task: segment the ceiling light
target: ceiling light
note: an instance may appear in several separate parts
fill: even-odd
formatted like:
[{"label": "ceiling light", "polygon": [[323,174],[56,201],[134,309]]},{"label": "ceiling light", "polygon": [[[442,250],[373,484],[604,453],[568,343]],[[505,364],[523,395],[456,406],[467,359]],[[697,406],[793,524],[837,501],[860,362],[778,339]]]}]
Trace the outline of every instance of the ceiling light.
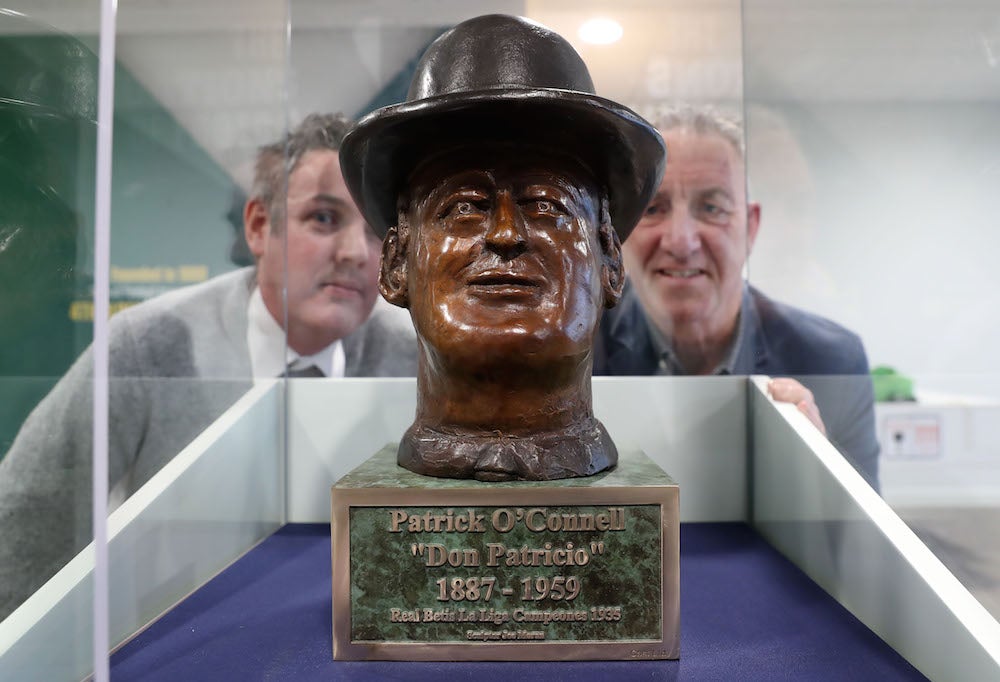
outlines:
[{"label": "ceiling light", "polygon": [[608,18],[592,18],[584,23],[579,30],[579,35],[580,39],[587,43],[601,45],[611,44],[619,40],[623,34],[623,28],[618,22]]}]

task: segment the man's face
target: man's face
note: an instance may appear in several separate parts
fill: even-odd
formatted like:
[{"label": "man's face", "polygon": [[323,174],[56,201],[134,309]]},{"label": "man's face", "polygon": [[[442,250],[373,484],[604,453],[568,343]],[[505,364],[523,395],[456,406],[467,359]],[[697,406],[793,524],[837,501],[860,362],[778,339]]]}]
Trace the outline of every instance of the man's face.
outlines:
[{"label": "man's face", "polygon": [[623,246],[626,270],[645,309],[661,331],[669,335],[708,338],[724,337],[732,331],[740,307],[742,292],[742,269],[757,232],[759,207],[747,207],[743,164],[737,152],[728,141],[714,134],[703,135],[684,130],[673,130],[663,134],[669,154],[665,172],[657,192],[641,220]]},{"label": "man's face", "polygon": [[411,312],[418,335],[446,362],[466,358],[466,364],[490,363],[500,358],[544,364],[569,359],[575,365],[587,357],[603,304],[601,277],[602,253],[598,239],[599,203],[596,191],[568,161],[519,149],[449,155],[426,165],[410,179],[411,204],[406,216],[410,231],[406,262]]},{"label": "man's face", "polygon": [[264,206],[248,204],[245,219],[248,243],[257,259],[258,282],[267,308],[280,324],[283,319],[282,289],[287,285],[288,344],[300,354],[312,354],[352,332],[368,318],[376,299],[380,241],[369,228],[350,197],[342,176],[337,151],[314,150],[305,153],[288,179],[285,230],[275,230]]}]

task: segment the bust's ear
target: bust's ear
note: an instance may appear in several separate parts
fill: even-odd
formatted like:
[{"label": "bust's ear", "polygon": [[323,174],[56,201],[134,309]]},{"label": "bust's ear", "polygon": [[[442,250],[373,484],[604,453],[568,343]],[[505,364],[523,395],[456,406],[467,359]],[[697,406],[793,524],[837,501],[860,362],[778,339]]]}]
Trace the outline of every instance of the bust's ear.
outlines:
[{"label": "bust's ear", "polygon": [[624,284],[624,270],[620,240],[611,222],[608,206],[608,200],[605,196],[601,203],[601,215],[598,233],[599,241],[602,254],[601,281],[605,308],[613,308],[621,300]]},{"label": "bust's ear", "polygon": [[400,210],[398,225],[390,227],[383,241],[379,280],[379,289],[385,299],[390,303],[403,308],[409,308],[409,299],[407,269],[407,253],[409,238],[409,228],[407,218],[404,212]]}]

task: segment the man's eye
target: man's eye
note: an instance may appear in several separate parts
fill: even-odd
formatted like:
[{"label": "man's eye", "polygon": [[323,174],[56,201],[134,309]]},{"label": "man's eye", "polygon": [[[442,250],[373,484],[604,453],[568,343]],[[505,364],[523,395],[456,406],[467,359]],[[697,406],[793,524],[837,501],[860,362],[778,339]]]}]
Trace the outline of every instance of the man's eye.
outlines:
[{"label": "man's eye", "polygon": [[729,211],[725,208],[716,204],[708,202],[702,206],[702,212],[711,218],[722,219],[726,218],[729,214]]},{"label": "man's eye", "polygon": [[659,202],[655,202],[648,205],[645,210],[643,216],[644,219],[651,219],[666,214],[668,210],[668,206]]},{"label": "man's eye", "polygon": [[324,226],[331,227],[336,226],[339,222],[338,217],[334,212],[328,211],[316,211],[309,218],[314,222]]}]

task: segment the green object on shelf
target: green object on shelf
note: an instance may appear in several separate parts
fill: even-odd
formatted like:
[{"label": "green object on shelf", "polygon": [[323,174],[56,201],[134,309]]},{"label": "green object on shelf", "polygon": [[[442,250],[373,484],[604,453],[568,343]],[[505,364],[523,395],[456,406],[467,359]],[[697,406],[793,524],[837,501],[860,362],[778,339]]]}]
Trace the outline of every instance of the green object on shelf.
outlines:
[{"label": "green object on shelf", "polygon": [[873,367],[871,373],[874,388],[875,400],[879,402],[891,402],[916,401],[913,389],[913,380],[885,365]]}]

